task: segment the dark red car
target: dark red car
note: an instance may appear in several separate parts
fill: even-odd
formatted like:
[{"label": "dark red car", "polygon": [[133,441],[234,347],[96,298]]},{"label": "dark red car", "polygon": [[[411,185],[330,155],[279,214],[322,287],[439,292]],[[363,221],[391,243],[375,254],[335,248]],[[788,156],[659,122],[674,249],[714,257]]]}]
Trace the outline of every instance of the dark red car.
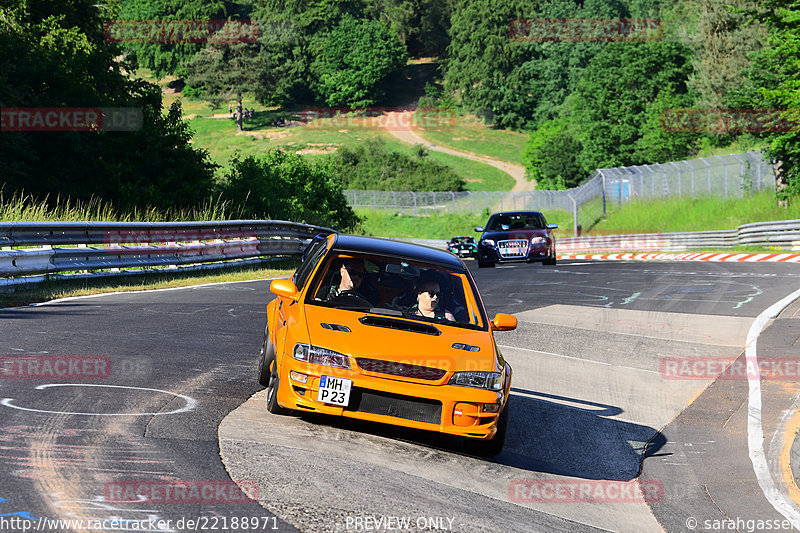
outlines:
[{"label": "dark red car", "polygon": [[542,213],[537,211],[512,211],[492,214],[485,227],[475,227],[475,232],[482,232],[478,245],[478,253],[477,258],[479,267],[493,267],[496,263],[525,261],[532,262],[541,262],[546,265],[556,265],[556,244],[553,230],[557,228],[557,224],[548,224]]}]

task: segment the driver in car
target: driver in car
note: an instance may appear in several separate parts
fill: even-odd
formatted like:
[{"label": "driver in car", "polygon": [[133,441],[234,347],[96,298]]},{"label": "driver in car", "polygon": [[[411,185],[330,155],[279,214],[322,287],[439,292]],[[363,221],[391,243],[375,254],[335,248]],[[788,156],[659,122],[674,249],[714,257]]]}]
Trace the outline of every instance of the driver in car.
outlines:
[{"label": "driver in car", "polygon": [[338,286],[332,286],[325,300],[329,301],[343,294],[354,294],[363,298],[363,295],[358,293],[358,288],[360,287],[366,272],[363,260],[359,259],[346,259],[342,261],[339,269],[340,275],[340,281]]}]

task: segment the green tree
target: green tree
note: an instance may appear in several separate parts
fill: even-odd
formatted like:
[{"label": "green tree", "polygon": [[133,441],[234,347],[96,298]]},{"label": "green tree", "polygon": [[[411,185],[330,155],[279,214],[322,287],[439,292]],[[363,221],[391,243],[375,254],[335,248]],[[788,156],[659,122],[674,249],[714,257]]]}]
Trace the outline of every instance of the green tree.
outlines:
[{"label": "green tree", "polygon": [[530,136],[526,144],[523,158],[529,179],[535,180],[537,189],[544,190],[555,190],[571,188],[580,184],[589,173],[580,165],[579,158],[582,147],[579,137],[572,127],[571,118],[567,116],[543,122]]},{"label": "green tree", "polygon": [[236,121],[238,133],[243,130],[243,94],[253,93],[259,101],[266,102],[269,98],[269,93],[276,83],[268,55],[262,53],[258,43],[214,43],[208,45],[193,57],[188,67],[190,72],[187,81],[193,88],[214,105],[219,105],[226,100],[235,99],[237,103]]},{"label": "green tree", "polygon": [[127,77],[124,71],[133,71],[133,64],[118,61],[119,49],[103,38],[103,21],[93,0],[66,0],[59,2],[27,2],[15,0],[0,8],[0,107],[119,107],[142,111],[143,126],[136,131],[3,132],[0,136],[0,151],[4,165],[0,185],[6,193],[24,191],[39,200],[47,198],[54,202],[58,195],[81,201],[96,197],[123,209],[148,205],[161,208],[190,207],[206,200],[213,184],[213,165],[206,152],[192,149],[189,143],[191,134],[181,116],[180,105],[174,105],[164,114],[159,86]]},{"label": "green tree", "polygon": [[234,158],[231,163],[231,169],[224,179],[222,198],[230,201],[232,206],[238,209],[241,217],[288,220],[329,227],[343,231],[349,231],[360,221],[346,202],[340,182],[336,179],[334,170],[329,162],[310,163],[300,155],[274,148],[261,158],[250,156],[242,160]]},{"label": "green tree", "polygon": [[[118,16],[120,21],[188,20],[201,21],[226,19],[230,6],[223,0],[121,0]],[[203,48],[203,42],[135,42],[123,40],[120,47],[133,53],[140,66],[150,69],[156,78],[161,78],[167,75],[185,76],[187,73],[186,66],[193,56]]]},{"label": "green tree", "polygon": [[346,106],[354,108],[360,108],[372,105],[383,98],[384,92],[381,86],[387,76],[397,71],[405,64],[407,56],[405,47],[389,29],[379,22],[366,20],[358,21],[348,15],[344,17],[326,38],[320,54],[312,65],[312,70],[316,78],[314,88],[320,99],[330,106]]},{"label": "green tree", "polygon": [[274,66],[275,83],[270,93],[269,103],[277,105],[311,101],[314,96],[311,89],[313,82],[311,67],[315,57],[320,54],[327,34],[346,13],[356,18],[364,18],[364,3],[359,0],[344,1],[334,0],[256,0],[252,15],[257,21],[260,27],[266,29],[261,35],[259,40],[263,48],[261,53],[266,55],[268,63]]},{"label": "green tree", "polygon": [[456,4],[451,17],[451,40],[444,66],[445,87],[450,92],[459,95],[464,106],[473,111],[490,110],[498,127],[525,128],[532,129],[542,121],[556,118],[558,108],[574,90],[591,59],[605,47],[607,43],[570,37],[560,42],[549,40],[537,31],[543,24],[534,24],[530,33],[520,32],[512,21],[519,19],[573,19],[622,18],[630,16],[626,6],[617,0],[590,0],[580,3],[569,0],[552,0],[545,2],[518,0],[470,0]]},{"label": "green tree", "polygon": [[759,5],[762,10],[758,17],[769,27],[766,47],[756,57],[750,75],[754,85],[751,102],[752,107],[782,111],[781,120],[773,124],[767,124],[767,132],[764,136],[769,144],[764,155],[776,165],[776,187],[781,204],[785,205],[789,199],[800,194],[800,133],[797,126],[800,122],[800,60],[800,8],[796,0],[767,0]]},{"label": "green tree", "polygon": [[708,0],[703,3],[698,25],[698,36],[694,44],[693,74],[689,77],[689,87],[698,94],[698,105],[710,108],[723,108],[730,105],[730,93],[740,89],[747,80],[746,71],[750,64],[749,55],[761,49],[765,43],[767,31],[765,25],[753,19],[750,13],[756,8],[757,4],[754,0]]},{"label": "green tree", "polygon": [[[692,101],[687,89],[687,79],[692,70],[689,50],[683,45],[673,42],[656,41],[637,43],[610,43],[592,59],[578,86],[574,107],[574,114],[576,125],[582,133],[583,149],[581,157],[583,168],[601,168],[655,162],[643,158],[641,139],[647,125],[660,128],[647,118],[657,110],[651,106],[662,92],[680,98],[680,102],[687,104]],[[663,155],[671,160],[671,155]]]}]

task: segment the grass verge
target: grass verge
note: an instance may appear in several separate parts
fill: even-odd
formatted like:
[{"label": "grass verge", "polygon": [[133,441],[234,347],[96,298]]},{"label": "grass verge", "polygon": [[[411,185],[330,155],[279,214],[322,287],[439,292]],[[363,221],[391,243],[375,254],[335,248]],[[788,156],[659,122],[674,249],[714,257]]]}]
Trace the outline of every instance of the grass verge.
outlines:
[{"label": "grass verge", "polygon": [[523,166],[523,153],[529,134],[506,130],[494,129],[484,124],[476,117],[468,115],[456,117],[454,124],[446,127],[442,126],[435,128],[421,128],[415,129],[415,133],[436,144],[456,150],[467,152]]},{"label": "grass verge", "polygon": [[255,280],[290,276],[298,262],[286,259],[266,268],[262,266],[234,267],[210,273],[206,271],[198,271],[163,273],[148,273],[110,278],[98,278],[67,280],[54,280],[28,286],[22,286],[11,292],[0,292],[0,308],[4,308],[27,305],[68,297],[125,291],[130,292],[216,283]]},{"label": "grass verge", "polygon": [[[479,236],[474,230],[474,226],[485,226],[490,213],[472,214],[444,214],[422,217],[417,217],[397,214],[389,212],[380,212],[368,210],[357,210],[357,214],[362,218],[361,231],[365,235],[392,238],[411,238],[448,240],[455,236],[462,235]],[[571,216],[567,211],[553,210],[543,212],[548,222],[559,224],[559,231],[571,235],[572,221]]]},{"label": "grass verge", "polygon": [[740,225],[755,222],[800,219],[800,202],[791,202],[788,208],[778,208],[773,191],[763,191],[741,199],[737,198],[701,197],[697,198],[675,197],[647,201],[641,200],[631,202],[615,209],[594,225],[592,234],[612,234],[678,232],[734,229]]}]

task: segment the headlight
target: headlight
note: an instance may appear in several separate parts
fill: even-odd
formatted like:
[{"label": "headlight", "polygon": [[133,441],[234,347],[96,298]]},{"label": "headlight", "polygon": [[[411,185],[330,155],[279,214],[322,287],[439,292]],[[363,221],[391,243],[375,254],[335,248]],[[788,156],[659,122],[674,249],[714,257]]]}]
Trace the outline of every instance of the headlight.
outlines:
[{"label": "headlight", "polygon": [[495,391],[499,391],[503,389],[503,383],[504,381],[502,373],[492,372],[467,371],[463,372],[455,372],[447,384],[453,385],[477,388],[485,389]]},{"label": "headlight", "polygon": [[298,360],[315,364],[340,368],[350,369],[350,362],[346,355],[327,349],[311,345],[301,343],[297,343],[294,348],[293,357]]},{"label": "headlight", "polygon": [[495,245],[495,241],[491,239],[484,239],[482,242],[484,245],[493,246]]},{"label": "headlight", "polygon": [[531,240],[531,244],[539,244],[546,243],[546,239],[545,238],[541,236],[536,236],[538,237],[533,237]]}]

